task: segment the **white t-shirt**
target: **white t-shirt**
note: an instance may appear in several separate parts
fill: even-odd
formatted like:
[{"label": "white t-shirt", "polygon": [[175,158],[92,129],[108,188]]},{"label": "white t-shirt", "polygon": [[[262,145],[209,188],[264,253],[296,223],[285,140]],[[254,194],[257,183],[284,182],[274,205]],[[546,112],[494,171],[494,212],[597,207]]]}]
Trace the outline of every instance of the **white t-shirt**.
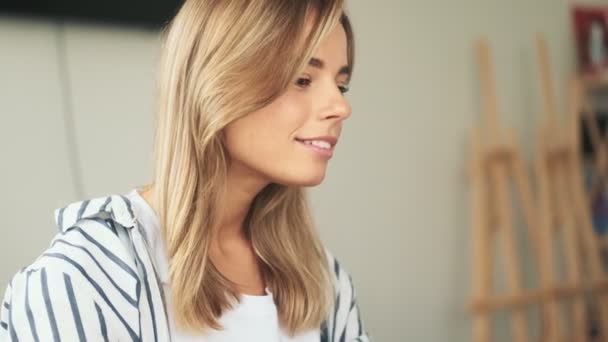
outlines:
[{"label": "white t-shirt", "polygon": [[127,196],[132,204],[134,213],[142,227],[151,249],[150,253],[155,263],[165,294],[170,328],[173,342],[192,342],[196,341],[213,342],[238,342],[242,341],[263,342],[320,342],[320,333],[319,329],[312,330],[290,338],[279,325],[277,310],[272,294],[266,288],[266,295],[256,296],[242,294],[240,303],[231,310],[224,313],[219,320],[224,330],[212,330],[205,334],[192,335],[176,329],[171,302],[172,297],[168,274],[168,260],[164,243],[160,237],[159,221],[154,211],[134,188]]}]

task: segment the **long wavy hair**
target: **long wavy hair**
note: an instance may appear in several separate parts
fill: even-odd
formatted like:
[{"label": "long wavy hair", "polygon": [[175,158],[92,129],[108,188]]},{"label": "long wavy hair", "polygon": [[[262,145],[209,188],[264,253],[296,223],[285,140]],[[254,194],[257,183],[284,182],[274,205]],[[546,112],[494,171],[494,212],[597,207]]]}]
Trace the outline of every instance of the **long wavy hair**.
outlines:
[{"label": "long wavy hair", "polygon": [[[239,301],[239,295],[234,285],[215,268],[209,257],[211,241],[217,235],[230,159],[223,139],[223,129],[233,121],[267,105],[284,92],[297,75],[303,71],[320,41],[338,24],[344,25],[348,41],[348,60],[352,71],[354,53],[353,36],[350,22],[343,9],[343,0],[186,0],[174,18],[162,29],[162,49],[157,90],[157,122],[154,153],[154,201],[159,216],[162,236],[166,244],[169,263],[174,315],[180,328],[196,331],[222,328],[219,322],[220,315]],[[281,325],[291,334],[320,326],[333,306],[334,289],[325,251],[311,218],[304,190],[299,187],[271,183],[255,197],[245,220],[245,229],[261,265],[265,282],[275,298]]]}]

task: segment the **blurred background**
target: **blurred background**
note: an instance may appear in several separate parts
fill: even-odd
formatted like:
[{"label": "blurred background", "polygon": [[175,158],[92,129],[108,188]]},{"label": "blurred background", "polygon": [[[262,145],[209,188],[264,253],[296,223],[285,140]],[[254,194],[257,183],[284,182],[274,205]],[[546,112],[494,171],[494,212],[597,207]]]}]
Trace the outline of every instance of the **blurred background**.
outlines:
[{"label": "blurred background", "polygon": [[[558,109],[564,109],[566,82],[579,68],[572,22],[572,0],[518,0],[506,1],[352,0],[347,2],[355,31],[357,46],[355,72],[348,98],[354,108],[324,183],[310,191],[315,218],[323,239],[353,277],[358,294],[364,322],[374,341],[471,341],[472,318],[466,308],[471,294],[471,226],[467,167],[470,129],[480,121],[481,111],[474,42],[485,36],[493,48],[502,123],[516,130],[527,162],[533,155],[536,125],[542,115],[534,42],[537,32],[545,36],[551,57]],[[150,181],[151,173],[155,80],[160,44],[158,28],[173,12],[179,1],[109,1],[85,8],[75,1],[57,1],[56,9],[34,4],[27,10],[22,3],[5,1],[0,6],[0,213],[3,220],[0,241],[0,288],[4,288],[13,274],[43,252],[56,232],[52,211],[76,200],[125,192]],[[498,341],[508,341],[506,316],[497,316]],[[585,1],[585,4],[608,6],[608,1]]]}]

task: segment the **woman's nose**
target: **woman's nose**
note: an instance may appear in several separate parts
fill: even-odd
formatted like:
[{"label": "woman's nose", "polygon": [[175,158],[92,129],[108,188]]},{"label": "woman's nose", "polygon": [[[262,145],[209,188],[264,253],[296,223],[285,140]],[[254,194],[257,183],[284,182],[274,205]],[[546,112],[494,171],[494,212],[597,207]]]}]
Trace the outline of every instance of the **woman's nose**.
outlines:
[{"label": "woman's nose", "polygon": [[328,105],[323,113],[323,119],[334,119],[345,120],[349,118],[351,114],[352,109],[349,103],[340,90],[336,86],[335,91],[329,91]]}]

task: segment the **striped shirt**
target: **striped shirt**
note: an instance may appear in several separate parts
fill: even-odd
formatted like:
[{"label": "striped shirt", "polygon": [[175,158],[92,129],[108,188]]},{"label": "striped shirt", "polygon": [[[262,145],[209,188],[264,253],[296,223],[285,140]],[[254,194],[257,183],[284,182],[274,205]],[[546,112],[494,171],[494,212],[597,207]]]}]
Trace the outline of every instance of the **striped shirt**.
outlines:
[{"label": "striped shirt", "polygon": [[[70,204],[55,211],[55,218],[59,231],[52,241],[50,247],[32,263],[18,272],[7,286],[0,310],[0,341],[171,341],[164,292],[151,256],[145,233],[138,223],[129,200],[124,195],[113,195]],[[333,257],[328,252],[328,260],[334,272],[335,307],[322,325],[320,342],[365,341],[370,340],[363,328],[351,278]]]}]

